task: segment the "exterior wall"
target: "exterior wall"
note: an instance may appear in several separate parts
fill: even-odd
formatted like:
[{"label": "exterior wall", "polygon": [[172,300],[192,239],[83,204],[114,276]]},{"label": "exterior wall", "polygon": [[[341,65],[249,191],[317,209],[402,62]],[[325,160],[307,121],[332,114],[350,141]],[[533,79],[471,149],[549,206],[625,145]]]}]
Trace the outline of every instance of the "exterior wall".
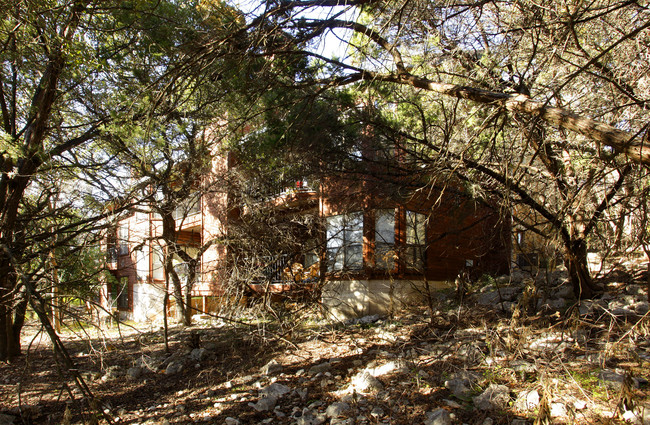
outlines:
[{"label": "exterior wall", "polygon": [[[445,191],[433,187],[425,196],[400,197],[398,193],[392,192],[390,186],[366,176],[357,176],[353,178],[329,178],[323,186],[320,213],[327,228],[328,217],[360,211],[363,217],[363,266],[357,270],[346,270],[328,273],[327,264],[322,265],[321,272],[325,277],[322,295],[323,306],[328,315],[337,319],[343,319],[358,316],[387,313],[405,305],[426,302],[425,277],[431,291],[451,286],[458,276],[477,278],[484,274],[500,274],[508,272],[510,264],[510,218],[501,216],[496,208],[474,201],[459,188],[448,182]],[[378,253],[375,224],[378,211],[394,210],[394,265],[389,271],[378,266]],[[420,214],[425,218],[424,264],[421,270],[411,269],[406,259],[409,248],[407,242],[407,214]]]},{"label": "exterior wall", "polygon": [[[344,178],[322,178],[320,191],[298,191],[270,201],[280,215],[284,213],[317,214],[323,224],[328,217],[352,211],[362,211],[363,217],[362,268],[353,272],[327,273],[326,253],[321,254],[320,277],[323,283],[322,303],[333,317],[385,313],[401,306],[425,300],[422,290],[426,277],[431,289],[447,287],[461,273],[477,277],[484,273],[503,273],[508,271],[510,263],[510,223],[508,218],[503,219],[493,207],[474,202],[459,189],[448,183],[446,191],[432,189],[426,196],[402,197],[391,185],[363,174]],[[129,277],[129,307],[121,310],[123,316],[139,321],[150,321],[163,313],[162,300],[164,284],[162,269],[156,266],[154,251],[163,249],[155,239],[161,235],[160,220],[152,215],[132,214],[118,223],[129,228],[129,254],[120,256],[113,272],[116,277]],[[245,212],[234,206],[227,187],[223,187],[224,176],[233,166],[233,159],[228,155],[213,159],[213,171],[201,184],[208,189],[202,197],[200,211],[178,222],[180,229],[179,241],[189,247],[197,247],[209,241],[227,239],[231,227]],[[223,296],[230,266],[225,244],[215,242],[202,255],[199,279],[193,290],[193,296],[201,298],[205,309],[207,297]],[[406,221],[407,211],[426,215],[425,269],[417,272],[407,266],[402,256],[406,246]],[[375,211],[391,209],[395,212],[394,230],[395,262],[391,271],[376,266]],[[326,245],[324,232],[322,246]]]},{"label": "exterior wall", "polygon": [[[322,302],[325,313],[330,318],[340,320],[376,314],[387,314],[410,305],[422,304],[427,296],[426,282],[422,281],[400,280],[339,280],[328,282],[324,285],[322,295]],[[435,291],[449,288],[451,283],[440,281],[428,282],[430,295],[435,297]]]},{"label": "exterior wall", "polygon": [[131,315],[131,319],[137,322],[153,322],[162,319],[164,292],[164,287],[148,283],[140,283],[133,286],[133,310]]},{"label": "exterior wall", "polygon": [[[223,182],[227,181],[225,177],[232,165],[231,155],[222,156],[216,155],[212,165],[213,173],[206,177],[205,185],[209,188],[207,193],[203,195],[202,206],[202,225],[201,232],[203,243],[212,240],[222,240],[228,236],[228,224],[232,217],[233,212],[229,203],[228,188],[223,186]],[[202,282],[194,288],[194,294],[198,296],[208,296],[221,295],[223,291],[222,284],[224,280],[223,275],[228,263],[227,256],[227,251],[224,245],[218,242],[211,245],[202,255],[201,270]]]},{"label": "exterior wall", "polygon": [[[432,189],[426,197],[401,199],[382,190],[376,182],[341,180],[330,180],[323,190],[320,212],[323,218],[352,211],[362,211],[364,216],[363,230],[364,238],[364,268],[352,276],[358,279],[378,279],[385,278],[387,273],[373,269],[375,231],[372,213],[379,209],[394,208],[396,212],[395,221],[396,232],[395,249],[399,252],[405,245],[405,215],[407,210],[423,214],[427,217],[426,228],[425,274],[428,280],[435,281],[454,280],[460,273],[466,273],[472,278],[477,278],[484,274],[501,274],[509,272],[510,260],[511,229],[509,217],[504,217],[494,208],[474,201],[461,191],[450,187],[444,191]],[[398,258],[396,269],[388,271],[393,278],[417,279],[423,273],[410,273]]]}]

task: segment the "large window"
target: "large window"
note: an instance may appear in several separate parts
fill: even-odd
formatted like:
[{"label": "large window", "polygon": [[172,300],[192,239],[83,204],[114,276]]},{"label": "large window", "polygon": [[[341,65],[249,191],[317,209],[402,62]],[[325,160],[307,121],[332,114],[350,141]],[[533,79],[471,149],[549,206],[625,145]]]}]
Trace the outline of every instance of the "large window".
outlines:
[{"label": "large window", "polygon": [[328,217],[326,222],[327,230],[327,239],[328,271],[353,270],[361,269],[363,264],[363,215],[361,211],[347,214]]},{"label": "large window", "polygon": [[193,193],[187,198],[180,202],[173,212],[173,216],[175,220],[182,220],[186,218],[200,213],[201,209],[201,196],[197,193]]},{"label": "large window", "polygon": [[128,243],[129,239],[129,230],[128,225],[121,225],[118,229],[119,255],[129,255],[129,247]]},{"label": "large window", "polygon": [[147,246],[143,246],[145,247],[140,247],[135,251],[136,255],[136,262],[137,280],[141,282],[145,282],[148,280],[150,267],[149,261],[149,250]]},{"label": "large window", "polygon": [[376,211],[375,218],[375,263],[377,268],[393,270],[395,265],[395,209],[382,209]]},{"label": "large window", "polygon": [[117,238],[115,232],[110,232],[107,238],[107,259],[108,263],[117,263],[118,255],[118,249]]},{"label": "large window", "polygon": [[164,258],[162,248],[158,246],[154,246],[152,252],[152,276],[154,280],[165,280],[164,266],[163,261],[164,263]]},{"label": "large window", "polygon": [[426,232],[426,215],[406,210],[406,236],[405,259],[406,266],[411,269],[423,270],[425,264]]}]

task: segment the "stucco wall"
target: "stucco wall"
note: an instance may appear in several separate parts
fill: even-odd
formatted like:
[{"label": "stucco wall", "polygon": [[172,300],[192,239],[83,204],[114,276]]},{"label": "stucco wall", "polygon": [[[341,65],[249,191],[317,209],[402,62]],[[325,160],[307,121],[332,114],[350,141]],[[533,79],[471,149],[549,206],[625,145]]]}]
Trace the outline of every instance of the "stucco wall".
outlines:
[{"label": "stucco wall", "polygon": [[[345,281],[331,281],[324,286],[322,294],[322,303],[327,315],[335,319],[342,320],[376,314],[385,314],[405,306],[426,303],[426,291],[424,281],[400,280],[347,280]],[[432,291],[449,288],[451,283],[442,281],[428,281],[429,288],[432,292],[432,296],[436,295]]]},{"label": "stucco wall", "polygon": [[132,320],[139,322],[150,322],[158,320],[162,320],[164,289],[158,286],[146,283],[139,283],[134,285],[133,286],[133,303]]}]

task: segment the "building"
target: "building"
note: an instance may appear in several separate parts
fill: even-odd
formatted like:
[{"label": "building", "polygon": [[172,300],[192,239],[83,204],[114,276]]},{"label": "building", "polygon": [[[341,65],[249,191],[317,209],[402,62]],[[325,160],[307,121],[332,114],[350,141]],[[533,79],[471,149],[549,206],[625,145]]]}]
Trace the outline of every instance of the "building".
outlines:
[{"label": "building", "polygon": [[[452,286],[458,276],[477,278],[484,274],[503,274],[510,268],[511,221],[490,204],[473,200],[458,182],[425,185],[427,189],[401,194],[394,183],[387,182],[380,166],[354,173],[322,175],[318,179],[286,178],[277,180],[276,189],[255,198],[255,204],[241,200],[244,189],[215,190],[225,173],[236,169],[236,161],[227,155],[214,160],[212,174],[201,184],[214,190],[199,191],[175,211],[178,242],[191,255],[201,250],[196,283],[192,291],[192,307],[198,311],[215,312],[221,302],[243,297],[292,295],[299,293],[317,296],[328,315],[339,318],[389,312],[406,304],[420,303],[440,289]],[[115,278],[107,287],[103,298],[106,306],[119,312],[122,317],[146,322],[162,315],[165,289],[163,254],[166,248],[160,239],[161,232],[160,217],[153,213],[135,211],[121,218],[107,239],[108,266]],[[174,267],[180,277],[187,275],[187,264],[175,256]],[[264,209],[266,221],[251,225],[257,209]],[[272,239],[276,230],[280,239]]]}]

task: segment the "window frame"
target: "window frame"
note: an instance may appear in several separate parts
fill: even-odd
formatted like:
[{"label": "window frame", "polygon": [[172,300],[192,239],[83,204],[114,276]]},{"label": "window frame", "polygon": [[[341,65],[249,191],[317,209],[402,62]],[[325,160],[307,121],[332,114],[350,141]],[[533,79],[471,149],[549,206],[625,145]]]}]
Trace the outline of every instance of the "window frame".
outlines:
[{"label": "window frame", "polygon": [[403,260],[407,270],[426,271],[426,265],[427,229],[427,215],[416,211],[405,210],[405,223],[404,227],[405,231]]},{"label": "window frame", "polygon": [[[395,269],[396,265],[395,257],[397,222],[396,208],[386,208],[384,209],[378,209],[374,210],[374,220],[375,224],[374,239],[374,261],[376,269],[386,270],[390,271]],[[384,218],[392,219],[392,223],[389,222],[389,226],[385,229],[381,229],[382,225],[380,222]],[[387,230],[392,224],[392,231]],[[386,229],[386,232],[381,231]]]},{"label": "window frame", "polygon": [[[326,218],[326,234],[327,272],[358,271],[363,269],[364,262],[363,253],[363,248],[364,214],[362,210],[330,216]],[[335,220],[340,222],[332,225]]]},{"label": "window frame", "polygon": [[121,256],[129,255],[129,227],[126,223],[118,226],[117,233],[117,245],[118,255]]}]

